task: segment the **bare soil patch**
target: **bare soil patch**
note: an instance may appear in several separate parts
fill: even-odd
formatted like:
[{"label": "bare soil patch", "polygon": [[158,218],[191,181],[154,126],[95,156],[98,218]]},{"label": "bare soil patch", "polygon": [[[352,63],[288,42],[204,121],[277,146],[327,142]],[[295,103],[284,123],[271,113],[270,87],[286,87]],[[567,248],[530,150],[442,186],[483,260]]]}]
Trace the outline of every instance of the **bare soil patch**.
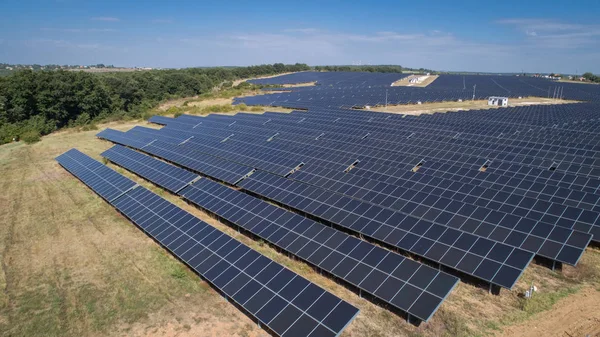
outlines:
[{"label": "bare soil patch", "polygon": [[[203,98],[195,96],[197,97],[192,97],[170,100],[161,104],[154,111],[158,114],[165,115],[172,115],[178,112],[183,112],[193,114],[200,114],[201,110],[212,107],[210,112],[228,112],[233,110],[236,111],[247,111],[246,107],[241,107],[238,105],[233,105],[233,97],[219,97]],[[265,111],[282,112],[289,112],[293,110],[277,107],[260,107],[254,106],[250,109],[254,112],[264,113]],[[257,90],[244,93],[240,95],[236,95],[236,97],[245,97],[286,92],[284,91],[255,91]]]},{"label": "bare soil patch", "polygon": [[282,87],[287,88],[302,87],[315,86],[317,82],[315,81],[311,82],[302,83],[292,84],[286,84],[282,85]]},{"label": "bare soil patch", "polygon": [[233,86],[237,86],[239,84],[248,80],[255,79],[261,79],[272,78],[280,76],[292,74],[297,73],[295,72],[286,72],[288,73],[283,73],[272,75],[263,76],[250,78],[244,79],[240,79],[233,82]]},{"label": "bare soil patch", "polygon": [[585,81],[580,81],[574,80],[562,79],[557,82],[571,83],[582,84],[600,85],[600,83],[589,82]]},{"label": "bare soil patch", "polygon": [[556,337],[587,336],[593,337],[600,336],[600,300],[600,292],[592,287],[586,287],[577,293],[559,301],[553,306],[552,310],[541,313],[535,315],[527,322],[505,328],[496,336],[511,337],[535,337],[539,336]]},{"label": "bare soil patch", "polygon": [[[435,81],[439,76],[440,75],[411,75],[409,76],[392,83],[392,86],[401,86],[422,87],[426,87]],[[409,83],[410,79],[416,78],[420,78],[418,77],[426,77],[422,82],[416,83]]]},{"label": "bare soil patch", "polygon": [[[414,115],[429,114],[439,112],[459,111],[481,109],[498,109],[503,107],[487,105],[487,100],[466,100],[468,101],[456,102],[443,102],[416,104],[394,105],[372,107],[368,110],[370,111],[405,114],[408,115]],[[555,100],[546,98],[532,97],[528,97],[520,99],[509,99],[509,107],[516,106],[535,105],[576,103],[579,101],[559,100]]]}]

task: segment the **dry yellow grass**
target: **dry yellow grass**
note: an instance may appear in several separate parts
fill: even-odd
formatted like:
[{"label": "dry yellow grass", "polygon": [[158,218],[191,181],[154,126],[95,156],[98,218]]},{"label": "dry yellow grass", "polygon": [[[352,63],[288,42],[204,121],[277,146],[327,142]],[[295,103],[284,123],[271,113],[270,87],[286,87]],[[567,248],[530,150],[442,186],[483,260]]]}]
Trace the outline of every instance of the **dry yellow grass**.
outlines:
[{"label": "dry yellow grass", "polygon": [[[0,146],[0,170],[2,195],[0,199],[0,249],[1,258],[0,287],[0,336],[198,336],[266,336],[264,332],[184,266],[171,256],[54,161],[54,157],[74,146],[98,160],[100,153],[112,145],[93,137],[97,131],[80,132],[64,131],[43,138],[42,142],[32,145],[17,143]],[[517,324],[528,319],[536,312],[551,309],[554,299],[566,298],[584,285],[600,288],[600,250],[589,248],[577,268],[565,267],[562,275],[542,267],[534,265],[527,270],[512,292],[502,291],[500,296],[489,295],[486,290],[462,282],[429,323],[414,327],[389,311],[366,300],[328,278],[317,273],[306,264],[281,254],[267,245],[248,238],[174,196],[111,164],[114,168],[190,212],[360,308],[361,313],[342,335],[346,337],[373,336],[481,336],[495,333],[505,325]],[[526,307],[517,295],[529,286],[532,280],[541,290],[532,305]],[[135,125],[150,126],[141,121],[105,125],[125,131]]]},{"label": "dry yellow grass", "polygon": [[316,81],[312,81],[314,82],[299,83],[295,84],[285,84],[281,86],[285,88],[303,87],[314,86],[316,85]]},{"label": "dry yellow grass", "polygon": [[[373,107],[368,110],[372,111],[394,113],[412,115],[429,114],[439,112],[458,111],[480,109],[497,109],[501,107],[487,105],[487,100],[467,100],[460,102],[442,102],[418,104],[392,105]],[[516,106],[532,105],[576,103],[579,101],[561,100],[555,100],[546,98],[534,97],[527,97],[520,99],[509,99],[509,107]]]},{"label": "dry yellow grass", "polygon": [[[435,81],[439,76],[440,75],[411,75],[409,76],[392,83],[392,86],[402,86],[421,87],[426,87]],[[421,76],[428,76],[425,80],[419,83],[409,83],[409,80],[416,77],[420,77]]]},{"label": "dry yellow grass", "polygon": [[[205,114],[209,112],[224,112],[229,113],[241,111],[249,112],[262,113],[267,111],[278,112],[291,112],[292,109],[278,107],[256,106],[248,107],[244,105],[233,105],[233,97],[213,97],[209,98],[193,97],[189,97],[167,101],[160,105],[155,109],[156,113],[164,115],[172,115],[175,113],[200,114]],[[249,91],[235,97],[243,97],[261,95],[273,93],[281,93],[281,91]]]},{"label": "dry yellow grass", "polygon": [[583,84],[600,85],[600,83],[589,82],[573,80],[563,79],[561,79],[557,81],[559,82],[570,83]]}]

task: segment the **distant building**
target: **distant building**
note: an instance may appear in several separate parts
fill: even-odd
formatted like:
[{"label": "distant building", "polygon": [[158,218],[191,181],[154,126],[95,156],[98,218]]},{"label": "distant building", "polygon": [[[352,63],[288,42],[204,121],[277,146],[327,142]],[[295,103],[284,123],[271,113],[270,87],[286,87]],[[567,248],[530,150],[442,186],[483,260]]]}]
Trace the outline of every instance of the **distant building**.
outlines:
[{"label": "distant building", "polygon": [[508,106],[508,97],[504,97],[490,96],[488,99],[488,105],[491,106],[500,106],[504,107]]}]

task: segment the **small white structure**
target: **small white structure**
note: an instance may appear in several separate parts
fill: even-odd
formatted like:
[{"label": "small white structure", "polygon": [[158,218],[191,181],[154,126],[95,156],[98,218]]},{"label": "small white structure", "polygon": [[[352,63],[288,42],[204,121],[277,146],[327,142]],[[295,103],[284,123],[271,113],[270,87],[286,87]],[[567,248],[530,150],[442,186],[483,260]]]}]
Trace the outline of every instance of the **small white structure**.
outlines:
[{"label": "small white structure", "polygon": [[488,99],[488,105],[491,106],[500,106],[504,107],[508,106],[508,97],[502,97],[494,96],[490,96]]},{"label": "small white structure", "polygon": [[423,75],[421,76],[414,75],[410,78],[409,79],[409,83],[418,84],[416,83],[421,83],[426,80],[429,76],[429,74],[428,74],[424,76]]}]

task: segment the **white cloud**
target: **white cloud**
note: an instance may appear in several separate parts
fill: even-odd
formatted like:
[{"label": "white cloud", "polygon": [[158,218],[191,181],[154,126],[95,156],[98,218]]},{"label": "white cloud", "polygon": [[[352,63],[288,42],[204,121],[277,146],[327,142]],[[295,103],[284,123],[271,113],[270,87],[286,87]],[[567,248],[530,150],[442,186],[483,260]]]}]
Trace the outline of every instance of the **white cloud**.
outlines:
[{"label": "white cloud", "polygon": [[545,19],[502,19],[495,22],[499,24],[511,26],[522,32],[529,40],[528,42],[536,44],[539,47],[558,49],[562,48],[569,49],[580,47],[585,47],[600,43],[600,25],[596,25],[573,23],[568,23],[555,20]]},{"label": "white cloud", "polygon": [[[243,33],[223,35],[214,37],[204,36],[176,39],[182,55],[193,50],[199,58],[203,57],[209,60],[212,65],[225,64],[250,64],[280,62],[292,63],[302,62],[314,65],[321,64],[349,64],[358,59],[374,64],[399,64],[407,66],[449,69],[447,65],[453,61],[462,64],[453,69],[472,69],[473,63],[492,63],[501,58],[509,57],[517,51],[515,47],[489,43],[475,43],[458,38],[452,34],[439,31],[433,31],[429,33],[407,33],[392,31],[383,31],[370,34],[354,34],[342,32],[320,31],[308,34],[299,34],[287,30],[277,33]],[[239,56],[243,54],[243,61]],[[478,60],[469,62],[466,60]]]},{"label": "white cloud", "polygon": [[100,21],[115,22],[120,21],[120,19],[115,17],[92,17],[91,20],[96,21]]},{"label": "white cloud", "polygon": [[[25,52],[15,52],[26,46],[21,42],[5,41],[0,51],[7,55],[2,58],[16,60],[25,55],[30,55],[31,63],[56,63],[142,65],[161,67],[215,66],[222,65],[248,65],[280,62],[289,63],[301,62],[313,65],[334,64],[351,64],[357,60],[371,64],[397,64],[409,67],[423,67],[433,69],[505,72],[525,70],[529,72],[575,72],[571,65],[576,64],[579,69],[597,71],[597,63],[600,41],[593,25],[573,24],[545,20],[507,19],[494,22],[496,29],[501,24],[518,32],[518,36],[498,41],[478,40],[444,31],[429,29],[421,31],[411,30],[391,30],[368,33],[343,31],[332,31],[308,27],[254,32],[243,31],[196,35],[159,33],[157,37],[149,37],[126,42],[118,40],[107,42],[101,40],[99,35],[87,37],[88,29],[69,28],[60,30],[49,28],[48,31],[59,31],[66,34],[47,34],[43,36],[57,39],[40,39],[28,42]],[[167,43],[170,53],[163,53]]]}]

